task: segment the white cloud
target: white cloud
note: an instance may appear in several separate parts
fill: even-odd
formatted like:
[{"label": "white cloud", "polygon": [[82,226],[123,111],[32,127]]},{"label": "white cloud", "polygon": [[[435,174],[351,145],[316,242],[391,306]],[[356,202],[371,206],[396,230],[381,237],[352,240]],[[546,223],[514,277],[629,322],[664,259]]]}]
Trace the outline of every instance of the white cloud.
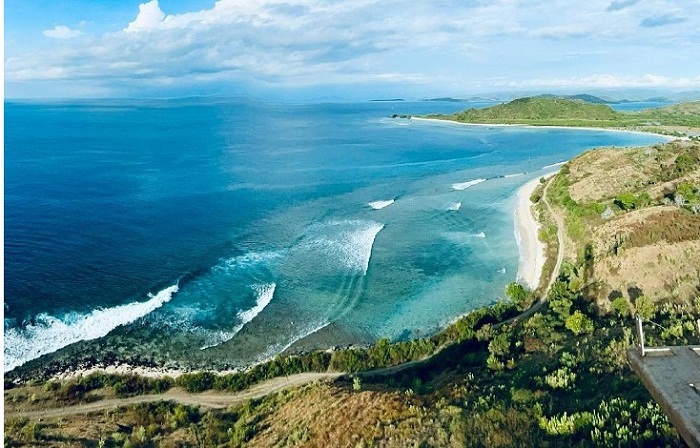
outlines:
[{"label": "white cloud", "polygon": [[[614,11],[606,11],[612,0],[593,0],[584,3],[567,0],[475,0],[467,2],[408,2],[394,0],[219,0],[209,9],[178,14],[167,14],[167,4],[152,0],[140,5],[133,21],[120,27],[120,31],[82,39],[80,43],[62,42],[44,53],[25,53],[6,60],[6,80],[48,82],[69,81],[104,86],[113,85],[138,91],[151,85],[182,85],[190,92],[207,83],[236,85],[240,80],[280,86],[304,86],[357,83],[425,84],[431,79],[446,86],[525,83],[550,82],[552,86],[574,82],[605,85],[605,77],[594,73],[609,73],[619,82],[652,83],[642,75],[650,72],[666,78],[658,84],[692,84],[700,69],[697,58],[700,35],[700,16],[694,15],[685,0],[616,1]],[[688,20],[670,25],[641,29],[640,22],[665,12]],[[58,26],[48,34],[75,37],[80,31]],[[684,63],[673,67],[667,60]],[[623,77],[634,72],[638,77]]]},{"label": "white cloud", "polygon": [[139,5],[139,12],[134,21],[130,23],[123,31],[128,32],[149,31],[157,28],[165,19],[165,15],[160,8],[157,0],[152,0],[151,2],[145,3]]},{"label": "white cloud", "polygon": [[71,39],[79,36],[83,33],[79,30],[75,30],[63,25],[59,25],[51,29],[43,31],[43,35],[50,38],[57,39]]},{"label": "white cloud", "polygon": [[652,74],[648,74],[640,76],[623,76],[607,74],[598,74],[590,76],[584,76],[580,77],[576,76],[565,78],[546,78],[532,79],[521,81],[508,81],[501,83],[501,87],[522,88],[546,87],[553,88],[599,88],[603,89],[612,88],[641,88],[688,89],[700,88],[700,76],[690,77],[672,77]]}]

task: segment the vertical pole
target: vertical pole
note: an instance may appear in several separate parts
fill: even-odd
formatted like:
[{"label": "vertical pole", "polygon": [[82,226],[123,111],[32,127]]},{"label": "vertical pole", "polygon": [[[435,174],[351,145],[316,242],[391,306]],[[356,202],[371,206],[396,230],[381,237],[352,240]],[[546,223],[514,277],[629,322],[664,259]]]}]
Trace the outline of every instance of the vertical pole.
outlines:
[{"label": "vertical pole", "polygon": [[698,319],[697,322],[698,332],[699,337],[700,335],[700,319]]},{"label": "vertical pole", "polygon": [[644,357],[645,355],[644,334],[642,323],[642,318],[637,314],[635,317],[636,319],[638,336],[639,344],[641,352],[641,356]]}]

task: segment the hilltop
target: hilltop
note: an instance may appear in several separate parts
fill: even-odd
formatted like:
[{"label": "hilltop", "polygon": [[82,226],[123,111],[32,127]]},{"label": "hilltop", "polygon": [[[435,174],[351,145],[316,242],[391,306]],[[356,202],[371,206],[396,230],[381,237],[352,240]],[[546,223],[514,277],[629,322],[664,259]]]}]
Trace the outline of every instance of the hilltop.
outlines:
[{"label": "hilltop", "polygon": [[574,100],[558,98],[527,97],[514,100],[508,103],[498,105],[483,109],[470,109],[454,114],[461,121],[496,120],[517,120],[521,119],[530,120],[552,119],[559,120],[564,119],[611,120],[616,118],[617,113],[607,106],[589,103],[582,100]]},{"label": "hilltop", "polygon": [[589,96],[580,96],[575,99],[545,96],[520,98],[509,102],[482,109],[472,108],[449,115],[430,115],[426,118],[448,120],[466,123],[489,124],[516,124],[538,126],[590,127],[635,130],[680,136],[685,135],[700,135],[700,102],[683,103],[656,109],[648,109],[637,112],[620,112],[614,110],[606,104],[602,104],[597,101],[591,102]]}]

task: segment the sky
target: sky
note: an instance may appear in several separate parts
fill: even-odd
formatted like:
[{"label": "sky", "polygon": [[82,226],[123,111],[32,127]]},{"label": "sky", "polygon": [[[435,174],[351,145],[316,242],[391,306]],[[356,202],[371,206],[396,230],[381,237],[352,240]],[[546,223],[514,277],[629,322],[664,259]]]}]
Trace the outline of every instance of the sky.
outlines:
[{"label": "sky", "polygon": [[700,89],[700,0],[412,0],[153,0],[146,2],[127,0],[5,0],[4,94],[7,98],[136,97],[176,97],[210,95],[278,96],[288,98],[421,98],[439,96],[467,97],[485,92],[512,91],[584,91],[634,88],[684,91]]}]

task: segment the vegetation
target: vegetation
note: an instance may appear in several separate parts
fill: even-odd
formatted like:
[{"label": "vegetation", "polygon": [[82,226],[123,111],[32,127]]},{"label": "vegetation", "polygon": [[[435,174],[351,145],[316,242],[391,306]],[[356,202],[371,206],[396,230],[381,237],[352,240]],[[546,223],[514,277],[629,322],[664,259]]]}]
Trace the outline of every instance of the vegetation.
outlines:
[{"label": "vegetation", "polygon": [[566,98],[541,96],[521,98],[502,104],[483,109],[469,109],[450,115],[432,115],[428,117],[470,123],[493,124],[524,124],[538,126],[544,125],[617,128],[634,129],[680,136],[688,129],[700,129],[700,102],[680,104],[662,108],[645,110],[637,112],[617,112],[599,101],[591,102],[587,96]]}]

